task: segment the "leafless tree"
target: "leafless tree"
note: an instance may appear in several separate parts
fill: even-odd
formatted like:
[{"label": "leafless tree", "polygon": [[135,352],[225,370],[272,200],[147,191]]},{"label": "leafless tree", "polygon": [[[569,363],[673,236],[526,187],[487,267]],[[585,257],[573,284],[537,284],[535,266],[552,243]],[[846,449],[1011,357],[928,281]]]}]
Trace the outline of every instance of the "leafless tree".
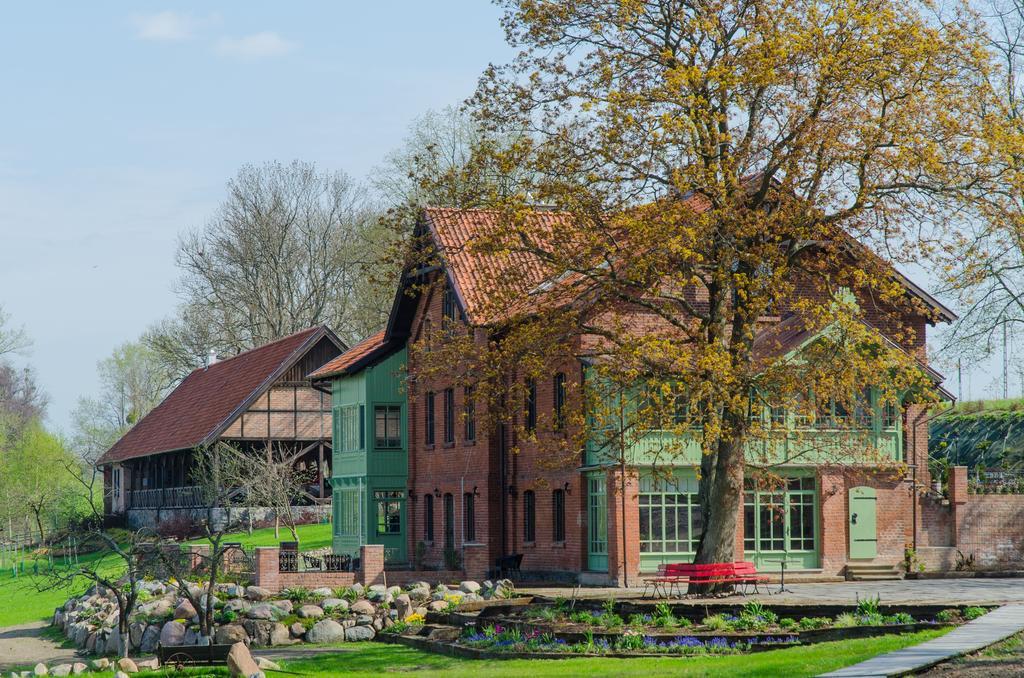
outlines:
[{"label": "leafless tree", "polygon": [[0,306],[0,356],[20,352],[29,347],[31,343],[24,329],[10,326],[10,316],[4,311],[2,306]]},{"label": "leafless tree", "polygon": [[157,325],[147,335],[147,341],[180,376],[203,364],[210,348],[223,355],[234,354],[317,324],[326,323],[346,340],[356,340],[380,328],[390,299],[377,293],[367,282],[376,259],[380,230],[374,210],[362,188],[342,172],[324,172],[310,163],[296,162],[244,166],[228,185],[228,196],[206,226],[181,237],[176,260],[182,273],[178,288],[182,302],[176,317]]},{"label": "leafless tree", "polygon": [[291,451],[279,446],[268,445],[263,454],[245,454],[222,445],[222,453],[240,461],[226,465],[224,482],[240,490],[239,494],[247,508],[266,507],[273,510],[275,517],[275,539],[280,537],[280,525],[282,521],[290,532],[293,540],[299,541],[295,518],[291,509],[297,502],[309,497],[307,488],[321,471],[300,467],[298,461],[305,450]]}]

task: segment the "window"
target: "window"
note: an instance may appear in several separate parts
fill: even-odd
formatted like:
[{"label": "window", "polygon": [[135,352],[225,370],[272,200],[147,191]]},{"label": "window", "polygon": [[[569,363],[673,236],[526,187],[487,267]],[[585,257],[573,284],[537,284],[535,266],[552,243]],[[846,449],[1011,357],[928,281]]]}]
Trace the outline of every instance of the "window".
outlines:
[{"label": "window", "polygon": [[784,488],[769,490],[757,490],[753,484],[748,482],[744,498],[744,551],[753,554],[765,552],[812,552],[816,550],[815,478],[808,476],[787,479]]},{"label": "window", "polygon": [[463,513],[464,523],[464,540],[467,542],[475,542],[475,497],[473,493],[464,493]]},{"label": "window", "polygon": [[900,414],[899,409],[896,403],[889,401],[885,401],[882,406],[882,422],[883,428],[890,429],[896,428],[898,423]]},{"label": "window", "polygon": [[773,427],[786,427],[787,411],[785,407],[777,405],[770,405],[770,420]]},{"label": "window", "polygon": [[444,549],[454,549],[454,500],[452,494],[448,493],[444,495]]},{"label": "window", "polygon": [[451,387],[444,390],[444,442],[449,444],[454,443],[455,411],[454,391]]},{"label": "window", "polygon": [[380,449],[395,449],[401,447],[401,406],[387,405],[388,406],[375,406],[375,448]]},{"label": "window", "polygon": [[445,320],[452,322],[456,320],[457,316],[457,305],[454,292],[450,285],[446,285],[443,292],[442,301],[442,313]]},{"label": "window", "polygon": [[364,445],[363,418],[361,414],[365,408],[360,405],[351,405],[340,408],[340,429],[339,452],[354,452],[362,449]]},{"label": "window", "polygon": [[377,535],[401,534],[401,500],[404,496],[402,491],[374,491],[374,498],[377,508]]},{"label": "window", "polygon": [[525,426],[527,430],[532,432],[536,429],[537,419],[537,390],[535,380],[531,379],[526,382],[525,422]]},{"label": "window", "polygon": [[553,490],[552,503],[553,542],[561,542],[565,541],[565,492],[561,489]]},{"label": "window", "polygon": [[357,536],[360,534],[359,497],[359,490],[355,488],[347,488],[338,491],[339,514],[337,522],[339,534],[349,536]]},{"label": "window", "polygon": [[536,510],[535,497],[535,493],[531,490],[524,491],[524,542],[534,542],[536,538],[535,531],[535,514]]},{"label": "window", "polygon": [[697,496],[696,480],[687,478],[660,479],[645,475],[640,480],[639,506],[640,546],[641,553],[695,553],[703,527],[702,515]]},{"label": "window", "polygon": [[427,392],[425,402],[425,443],[432,446],[435,442],[435,392]]},{"label": "window", "polygon": [[434,538],[434,507],[433,503],[434,497],[429,493],[424,496],[424,541],[429,542],[433,542]]},{"label": "window", "polygon": [[560,372],[555,375],[553,383],[554,391],[554,419],[553,423],[556,430],[561,430],[565,423],[564,419],[565,415],[566,391],[566,375]]},{"label": "window", "polygon": [[464,438],[468,441],[476,441],[475,403],[473,397],[473,387],[466,387],[464,390]]}]

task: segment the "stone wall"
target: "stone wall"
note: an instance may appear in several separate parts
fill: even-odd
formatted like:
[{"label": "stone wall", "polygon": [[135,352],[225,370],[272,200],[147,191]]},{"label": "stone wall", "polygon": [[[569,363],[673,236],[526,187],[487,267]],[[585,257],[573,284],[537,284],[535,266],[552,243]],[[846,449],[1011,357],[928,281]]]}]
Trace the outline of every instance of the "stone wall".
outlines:
[{"label": "stone wall", "polygon": [[[196,521],[205,520],[207,512],[205,508],[198,509],[178,508],[166,508],[162,509],[130,509],[126,511],[126,521],[129,528],[135,530],[143,528],[155,529],[163,521],[176,518],[180,516],[186,516]],[[268,507],[253,507],[251,508],[218,508],[213,511],[215,524],[220,527],[229,521],[247,523],[250,516],[254,524],[273,520],[275,516],[275,509]],[[331,513],[331,504],[326,504],[291,507],[291,513],[294,520],[301,520],[314,516],[318,521],[327,519]]]}]

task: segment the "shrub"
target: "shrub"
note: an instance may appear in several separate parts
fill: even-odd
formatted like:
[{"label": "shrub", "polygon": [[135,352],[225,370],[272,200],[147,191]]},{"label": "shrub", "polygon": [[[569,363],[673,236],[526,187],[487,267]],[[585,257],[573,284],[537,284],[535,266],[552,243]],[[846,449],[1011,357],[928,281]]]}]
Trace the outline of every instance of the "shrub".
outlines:
[{"label": "shrub", "polygon": [[296,604],[300,604],[311,598],[311,591],[304,587],[293,587],[285,589],[282,593],[285,597]]},{"label": "shrub", "polygon": [[867,597],[858,601],[856,613],[860,616],[880,615],[880,595],[873,598]]},{"label": "shrub", "polygon": [[188,515],[178,513],[159,522],[156,527],[157,534],[162,538],[183,541],[202,534],[202,527],[198,522]]},{"label": "shrub", "polygon": [[962,615],[964,619],[970,621],[978,618],[986,614],[989,611],[985,608],[974,606],[964,608]]},{"label": "shrub", "polygon": [[701,623],[710,630],[715,631],[722,631],[731,630],[732,624],[723,614],[716,614],[704,618]]},{"label": "shrub", "polygon": [[795,619],[791,618],[783,618],[779,620],[778,625],[783,629],[795,629],[798,625]]},{"label": "shrub", "polygon": [[884,618],[884,623],[886,624],[899,625],[910,624],[914,623],[914,618],[908,613],[904,612],[900,612]]},{"label": "shrub", "polygon": [[800,620],[799,624],[800,630],[813,630],[828,627],[833,621],[827,617],[805,617]]},{"label": "shrub", "polygon": [[857,626],[859,622],[858,618],[853,613],[845,612],[847,613],[842,613],[835,618],[833,625],[837,628],[848,628]]},{"label": "shrub", "polygon": [[944,609],[935,615],[935,621],[942,623],[949,623],[955,621],[959,616],[959,611],[955,609]]}]

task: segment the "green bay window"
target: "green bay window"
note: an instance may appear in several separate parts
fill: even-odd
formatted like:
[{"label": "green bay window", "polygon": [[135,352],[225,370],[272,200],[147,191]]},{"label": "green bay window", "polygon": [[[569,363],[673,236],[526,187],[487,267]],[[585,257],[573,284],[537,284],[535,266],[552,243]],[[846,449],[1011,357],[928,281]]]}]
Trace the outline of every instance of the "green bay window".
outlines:
[{"label": "green bay window", "polygon": [[340,453],[357,452],[363,448],[364,429],[362,413],[364,409],[362,405],[349,405],[339,408],[338,412],[339,420],[339,441]]}]

